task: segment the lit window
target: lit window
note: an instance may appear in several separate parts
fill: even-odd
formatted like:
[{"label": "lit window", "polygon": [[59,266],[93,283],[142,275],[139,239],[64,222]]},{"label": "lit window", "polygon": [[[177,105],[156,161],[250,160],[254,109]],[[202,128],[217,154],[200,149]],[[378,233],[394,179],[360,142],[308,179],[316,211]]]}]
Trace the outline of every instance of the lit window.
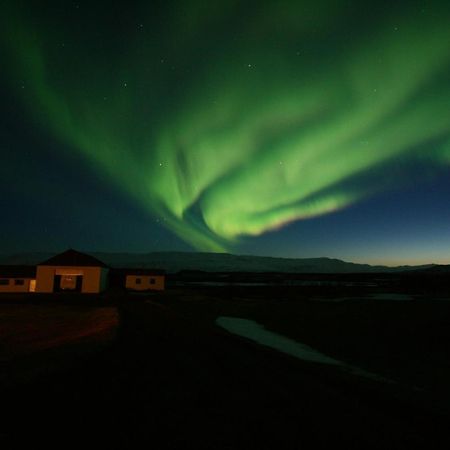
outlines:
[{"label": "lit window", "polygon": [[135,283],[137,284],[141,284],[142,282],[141,278],[136,278]]},{"label": "lit window", "polygon": [[24,280],[22,279],[16,279],[14,284],[17,286],[21,285],[20,286],[24,285]]},{"label": "lit window", "polygon": [[0,279],[0,285],[9,285],[9,279]]}]

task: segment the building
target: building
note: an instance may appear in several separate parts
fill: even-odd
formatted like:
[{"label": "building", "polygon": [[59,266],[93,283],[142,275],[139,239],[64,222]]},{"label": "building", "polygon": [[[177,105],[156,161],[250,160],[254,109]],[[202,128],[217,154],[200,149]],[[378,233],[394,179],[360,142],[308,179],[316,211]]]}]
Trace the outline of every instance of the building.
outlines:
[{"label": "building", "polygon": [[36,273],[36,292],[41,293],[65,292],[96,293],[101,292],[107,288],[108,284],[108,279],[109,267],[105,264],[92,256],[70,249],[45,261],[37,266]]},{"label": "building", "polygon": [[76,292],[90,294],[101,293],[109,287],[138,291],[148,291],[152,290],[160,291],[165,289],[165,276],[164,271],[156,269],[126,268],[119,269],[111,268],[93,256],[70,249],[35,266],[0,266],[0,293],[29,292],[45,293],[68,292]]},{"label": "building", "polygon": [[165,289],[165,276],[163,271],[154,269],[124,269],[125,275],[125,288],[129,290],[141,291],[156,290],[160,291]]},{"label": "building", "polygon": [[29,292],[34,292],[36,287],[36,266],[16,265],[15,266],[9,265],[0,265],[0,292],[12,293]]}]

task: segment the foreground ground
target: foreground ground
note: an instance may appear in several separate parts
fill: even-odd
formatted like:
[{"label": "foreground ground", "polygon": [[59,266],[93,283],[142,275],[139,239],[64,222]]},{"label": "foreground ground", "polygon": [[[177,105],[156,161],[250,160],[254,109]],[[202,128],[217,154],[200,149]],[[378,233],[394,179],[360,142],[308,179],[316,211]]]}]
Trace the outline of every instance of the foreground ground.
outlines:
[{"label": "foreground ground", "polygon": [[[26,444],[53,446],[84,445],[112,448],[135,448],[145,446],[160,449],[195,447],[201,449],[271,449],[326,448],[340,444],[350,448],[394,448],[431,447],[439,438],[447,439],[447,414],[441,404],[428,403],[409,395],[409,390],[398,395],[395,389],[292,359],[230,335],[214,326],[215,319],[221,315],[252,318],[277,331],[303,341],[335,356],[360,365],[371,365],[370,370],[390,371],[391,377],[403,377],[402,362],[391,364],[399,354],[417,354],[414,327],[431,327],[421,334],[438,340],[435,345],[424,344],[425,351],[438,347],[423,371],[439,372],[438,378],[447,374],[447,346],[439,340],[448,337],[443,325],[450,316],[448,303],[413,305],[408,309],[400,309],[400,303],[386,301],[378,306],[368,303],[365,307],[343,302],[312,302],[307,298],[292,298],[282,293],[275,299],[267,292],[249,291],[185,290],[154,297],[137,296],[118,303],[120,322],[117,339],[109,346],[78,360],[72,367],[38,376],[32,380],[3,390],[0,423],[0,447],[18,448]],[[389,340],[393,341],[393,353],[379,355]],[[428,379],[415,373],[405,385]],[[377,338],[372,336],[373,329],[382,326]],[[355,332],[359,329],[360,343],[355,343]]]},{"label": "foreground ground", "polygon": [[49,372],[56,370],[63,370],[77,364],[80,357],[85,357],[102,349],[116,338],[119,319],[117,309],[111,306],[95,307],[87,307],[83,305],[72,305],[52,303],[48,304],[33,304],[15,301],[10,303],[0,304],[0,385],[7,387],[33,380],[41,374],[44,376]]}]

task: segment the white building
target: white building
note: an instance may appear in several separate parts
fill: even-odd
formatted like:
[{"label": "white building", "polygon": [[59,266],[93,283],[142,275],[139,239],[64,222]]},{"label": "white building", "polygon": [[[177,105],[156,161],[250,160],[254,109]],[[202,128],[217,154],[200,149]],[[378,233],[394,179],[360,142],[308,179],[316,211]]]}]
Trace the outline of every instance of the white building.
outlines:
[{"label": "white building", "polygon": [[0,268],[0,292],[10,293],[31,292],[35,292],[36,282],[36,266],[12,266],[2,265]]},{"label": "white building", "polygon": [[70,249],[49,259],[38,265],[36,271],[36,292],[41,293],[63,292],[65,291],[87,293],[98,293],[106,289],[108,285],[108,275],[109,269],[107,265],[92,256]]}]

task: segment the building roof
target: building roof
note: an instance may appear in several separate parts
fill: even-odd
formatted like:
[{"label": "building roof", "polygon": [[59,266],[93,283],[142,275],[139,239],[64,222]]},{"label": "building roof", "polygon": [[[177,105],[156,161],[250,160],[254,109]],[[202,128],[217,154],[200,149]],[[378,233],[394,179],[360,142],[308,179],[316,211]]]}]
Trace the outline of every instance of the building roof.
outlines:
[{"label": "building roof", "polygon": [[36,266],[24,265],[0,265],[0,278],[36,278]]},{"label": "building roof", "polygon": [[70,248],[69,250],[54,256],[51,258],[39,264],[39,265],[44,266],[77,266],[100,267],[108,267],[105,263],[90,255],[83,253],[77,251]]}]

